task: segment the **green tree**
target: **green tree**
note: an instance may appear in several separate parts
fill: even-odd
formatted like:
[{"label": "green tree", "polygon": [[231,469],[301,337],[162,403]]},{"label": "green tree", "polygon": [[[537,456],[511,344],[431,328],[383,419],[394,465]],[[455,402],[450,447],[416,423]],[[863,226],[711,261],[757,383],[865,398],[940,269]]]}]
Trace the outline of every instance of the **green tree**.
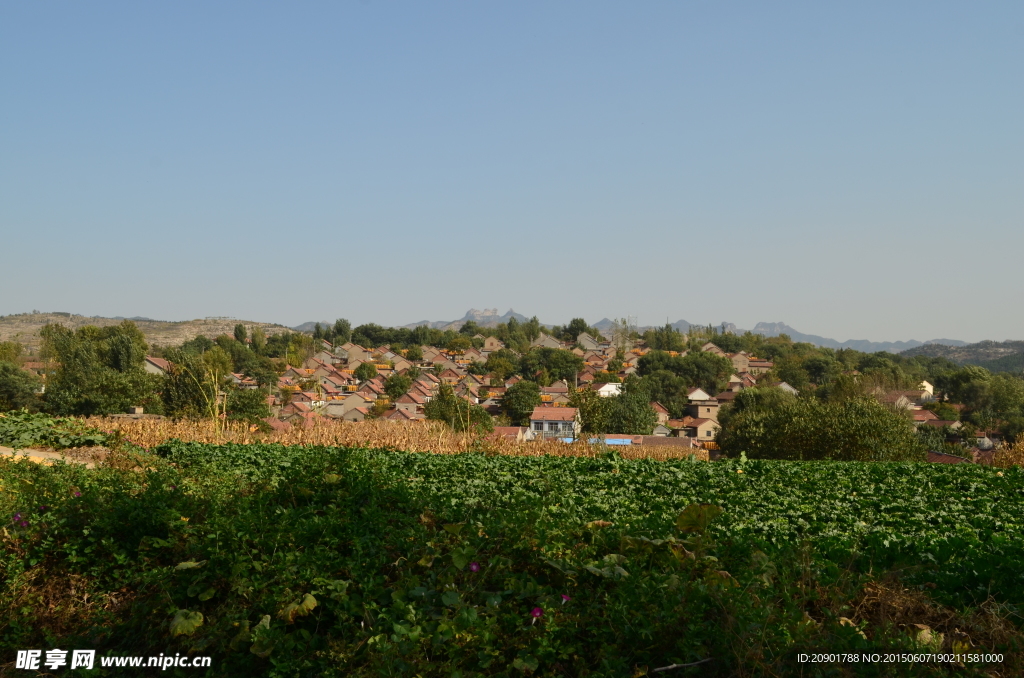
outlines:
[{"label": "green tree", "polygon": [[266,401],[267,395],[259,390],[251,389],[233,389],[227,393],[226,413],[228,420],[241,421],[256,425],[265,431],[269,428],[264,420],[271,417],[271,412]]},{"label": "green tree", "polygon": [[251,343],[252,348],[257,352],[262,353],[266,345],[266,336],[263,330],[260,326],[257,326],[252,330]]},{"label": "green tree", "polygon": [[28,409],[34,411],[38,409],[40,403],[37,393],[41,384],[40,379],[10,362],[0,360],[0,411],[6,411],[18,409]]},{"label": "green tree", "polygon": [[413,380],[408,376],[398,373],[394,373],[386,379],[384,383],[384,391],[388,396],[392,403],[406,393],[411,388]]},{"label": "green tree", "polygon": [[520,362],[520,372],[529,379],[541,372],[546,372],[550,380],[564,380],[568,383],[574,383],[577,374],[584,366],[583,359],[570,351],[562,349],[555,349],[543,347],[536,347],[524,354]]},{"label": "green tree", "polygon": [[608,433],[618,433],[630,435],[650,435],[657,423],[657,414],[650,405],[650,395],[644,387],[643,382],[636,378],[630,378],[625,381],[621,394],[609,398]]},{"label": "green tree", "polygon": [[822,403],[814,399],[795,399],[783,407],[753,408],[732,418],[717,437],[723,452],[730,456],[737,456],[743,453],[752,458],[802,460],[881,461],[919,461],[924,459],[924,451],[909,418],[867,397],[859,397],[839,402]]},{"label": "green tree", "polygon": [[674,328],[670,324],[666,323],[664,327],[650,329],[642,335],[648,347],[654,350],[683,352],[686,348],[686,343],[682,335]]},{"label": "green tree", "polygon": [[489,354],[485,363],[485,367],[487,371],[503,381],[514,375],[517,371],[519,358],[514,352],[508,349],[503,348]]},{"label": "green tree", "polygon": [[472,343],[469,338],[462,336],[458,336],[453,338],[447,343],[446,348],[448,351],[462,353],[472,347]]},{"label": "green tree", "polygon": [[946,421],[958,421],[960,412],[957,409],[948,403],[940,401],[933,401],[924,405],[923,409],[929,410],[935,413],[939,420]]},{"label": "green tree", "polygon": [[522,380],[508,388],[502,398],[502,409],[516,426],[529,425],[530,416],[536,407],[540,406],[541,402],[539,385],[532,381]]},{"label": "green tree", "polygon": [[246,329],[244,325],[240,323],[235,325],[233,334],[235,341],[239,342],[244,344],[247,338],[247,333]]},{"label": "green tree", "polygon": [[760,386],[741,390],[736,396],[731,403],[724,405],[719,413],[719,422],[723,429],[728,429],[737,418],[754,413],[761,413],[784,408],[794,405],[797,399],[794,395],[777,387]]},{"label": "green tree", "polygon": [[48,380],[45,400],[47,409],[59,415],[94,415],[122,413],[132,406],[141,406],[150,412],[158,413],[162,411],[162,404],[158,394],[162,381],[159,376],[146,373],[143,364],[148,347],[142,334],[132,322],[126,320],[119,325],[101,328],[89,326],[73,331],[61,325],[48,325],[41,330],[44,355],[56,361],[59,366]]},{"label": "green tree", "polygon": [[365,361],[355,368],[353,375],[361,382],[369,381],[377,376],[378,372],[374,364]]},{"label": "green tree", "polygon": [[420,361],[424,360],[423,355],[422,347],[417,344],[412,344],[406,351],[405,358],[410,361]]},{"label": "green tree", "polygon": [[438,393],[425,405],[424,412],[428,419],[444,422],[457,431],[466,431],[471,429],[481,433],[493,431],[493,419],[484,409],[457,396],[450,385],[444,382],[439,386]]},{"label": "green tree", "polygon": [[349,343],[352,333],[351,323],[346,319],[342,318],[336,320],[331,329],[330,334],[330,340],[332,344],[337,345]]},{"label": "green tree", "polygon": [[609,431],[609,424],[611,399],[602,397],[590,388],[583,387],[573,390],[570,394],[570,406],[576,408],[581,425],[581,434],[601,434]]},{"label": "green tree", "polygon": [[[651,351],[639,359],[638,370],[640,375],[645,376],[663,370],[678,376],[688,388],[698,387],[713,395],[719,393],[724,387],[734,370],[730,360],[710,352],[695,351],[683,356],[672,356],[663,351]],[[664,404],[664,400],[658,400]]]},{"label": "green tree", "polygon": [[13,341],[0,342],[0,362],[16,363],[22,354],[23,348],[21,344]]}]

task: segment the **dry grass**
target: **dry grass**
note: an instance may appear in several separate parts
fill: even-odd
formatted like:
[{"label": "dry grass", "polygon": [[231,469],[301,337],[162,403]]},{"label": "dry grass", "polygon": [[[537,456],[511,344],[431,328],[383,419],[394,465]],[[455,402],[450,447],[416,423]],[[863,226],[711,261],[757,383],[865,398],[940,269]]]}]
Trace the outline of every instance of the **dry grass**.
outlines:
[{"label": "dry grass", "polygon": [[[992,651],[999,647],[1020,647],[1024,642],[1024,638],[1014,622],[1020,620],[1014,609],[991,598],[975,608],[962,611],[957,611],[938,604],[924,592],[904,587],[897,580],[868,583],[851,616],[854,622],[865,620],[874,628],[896,628],[915,636],[925,628],[940,635],[942,651]],[[1009,673],[991,675],[1018,675],[1019,666]]]},{"label": "dry grass", "polygon": [[1024,466],[1024,436],[1022,439],[1017,441],[1014,445],[1000,448],[993,453],[992,460],[992,465],[997,467],[1006,468],[1014,466]]},{"label": "dry grass", "polygon": [[[264,433],[246,425],[230,424],[219,432],[210,421],[135,420],[122,418],[90,418],[86,423],[101,430],[120,432],[127,441],[148,449],[171,439],[208,443],[279,443],[289,445],[313,445],[399,449],[404,451],[452,454],[472,451],[503,455],[544,456],[597,456],[604,450],[583,441],[569,444],[554,441],[520,442],[507,439],[491,439],[455,432],[442,423],[425,421],[410,423],[377,420],[358,423],[327,419],[315,420],[309,428],[295,427],[287,430]],[[662,460],[686,458],[693,455],[699,460],[708,460],[707,450],[665,447],[624,446],[618,449],[624,459],[644,458]]]}]

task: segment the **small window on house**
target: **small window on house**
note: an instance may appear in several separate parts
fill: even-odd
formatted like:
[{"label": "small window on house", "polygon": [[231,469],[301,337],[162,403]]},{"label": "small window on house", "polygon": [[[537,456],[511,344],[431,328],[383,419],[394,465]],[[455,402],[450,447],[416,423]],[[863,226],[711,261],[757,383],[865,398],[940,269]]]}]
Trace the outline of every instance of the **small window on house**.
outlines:
[{"label": "small window on house", "polygon": [[572,422],[571,422],[565,421],[567,422],[562,422],[562,430],[565,431],[571,431],[573,428]]},{"label": "small window on house", "polygon": [[707,432],[706,430],[706,436],[710,437],[712,435],[712,431],[708,430]]},{"label": "small window on house", "polygon": [[559,423],[557,422],[549,422],[549,431],[558,431],[559,429]]},{"label": "small window on house", "polygon": [[544,425],[545,424],[541,421],[537,421],[533,422],[534,431],[543,431]]}]

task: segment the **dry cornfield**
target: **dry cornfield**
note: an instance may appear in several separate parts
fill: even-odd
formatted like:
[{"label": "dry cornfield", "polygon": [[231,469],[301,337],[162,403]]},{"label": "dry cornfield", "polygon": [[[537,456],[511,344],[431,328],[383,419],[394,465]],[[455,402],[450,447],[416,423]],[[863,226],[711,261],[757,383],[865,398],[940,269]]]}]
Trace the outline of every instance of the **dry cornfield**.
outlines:
[{"label": "dry cornfield", "polygon": [[1014,445],[1000,448],[995,451],[993,455],[991,464],[996,467],[1007,468],[1015,466],[1024,466],[1024,436],[1021,436]]},{"label": "dry cornfield", "polygon": [[[443,423],[427,421],[409,423],[378,420],[358,423],[327,419],[317,419],[307,428],[298,427],[264,433],[244,424],[228,423],[219,429],[210,420],[196,421],[156,419],[112,418],[89,418],[86,423],[100,430],[119,432],[127,441],[148,449],[172,439],[206,443],[278,443],[288,445],[313,445],[396,449],[405,451],[456,454],[471,451],[505,455],[542,456],[596,456],[604,450],[582,441],[569,444],[556,441],[519,442],[504,438],[490,438],[455,432]],[[658,460],[679,459],[695,456],[697,460],[708,461],[708,452],[702,449],[640,446],[617,447],[623,458],[632,459],[642,458]]]}]

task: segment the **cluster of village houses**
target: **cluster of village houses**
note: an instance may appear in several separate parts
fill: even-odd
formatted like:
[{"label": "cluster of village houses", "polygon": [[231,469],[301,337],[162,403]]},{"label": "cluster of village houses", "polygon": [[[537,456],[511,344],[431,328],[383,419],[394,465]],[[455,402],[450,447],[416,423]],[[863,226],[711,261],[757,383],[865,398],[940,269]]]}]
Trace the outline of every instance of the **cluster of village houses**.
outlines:
[{"label": "cluster of village houses", "polygon": [[[490,354],[505,347],[497,338],[477,336],[479,347],[454,352],[429,346],[421,346],[422,360],[408,360],[403,353],[384,346],[372,350],[350,343],[335,346],[323,341],[318,351],[300,366],[289,366],[277,381],[277,395],[267,396],[276,425],[304,424],[319,416],[354,422],[365,421],[375,409],[381,418],[394,421],[413,422],[425,419],[424,407],[437,393],[442,382],[451,385],[456,395],[480,406],[493,415],[500,415],[503,394],[522,377],[512,375],[499,386],[491,386],[493,374],[474,375],[468,369],[474,362],[483,364]],[[498,427],[494,434],[525,441],[541,438],[574,439],[580,435],[580,421],[576,409],[569,406],[571,388],[590,388],[603,397],[618,395],[622,383],[607,383],[602,380],[617,352],[615,346],[582,333],[575,344],[565,344],[543,333],[532,345],[569,350],[583,359],[584,366],[571,385],[563,380],[540,388],[542,404],[532,413],[529,427]],[[680,445],[715,449],[720,405],[732,400],[740,390],[754,386],[759,377],[773,368],[773,363],[742,352],[728,354],[710,341],[701,348],[731,360],[735,371],[724,391],[713,395],[699,388],[689,390],[687,413],[677,420],[658,402],[651,403],[658,420],[652,436],[605,436],[606,440],[629,443]],[[918,425],[945,426],[957,424],[938,420],[934,413],[921,407],[932,399],[932,386],[924,381],[918,390],[885,394],[892,406],[908,410]],[[394,373],[404,374],[414,367],[421,369],[406,393],[391,402],[383,384]],[[621,355],[620,380],[637,371],[637,362],[648,350],[636,345]],[[378,375],[362,382],[354,374],[363,363],[372,363]],[[239,373],[230,376],[238,388],[258,388],[254,381]],[[147,370],[166,371],[166,361],[147,357]],[[775,385],[796,395],[796,389],[781,381]]]}]

